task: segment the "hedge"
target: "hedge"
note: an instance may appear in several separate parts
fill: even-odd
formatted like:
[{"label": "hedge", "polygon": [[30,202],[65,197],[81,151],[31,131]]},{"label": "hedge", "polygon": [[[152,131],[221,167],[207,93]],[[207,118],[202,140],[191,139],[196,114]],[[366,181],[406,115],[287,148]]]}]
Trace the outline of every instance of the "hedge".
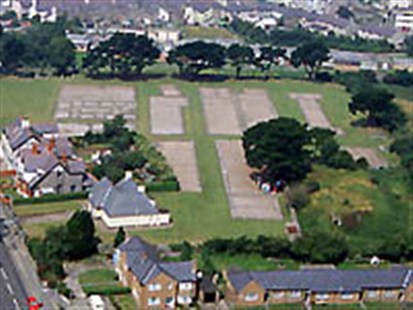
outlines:
[{"label": "hedge", "polygon": [[84,292],[88,295],[94,295],[92,294],[103,295],[112,295],[127,294],[131,293],[131,289],[128,287],[123,287],[119,286],[119,287],[114,286],[110,287],[85,287],[83,286],[82,288]]},{"label": "hedge", "polygon": [[86,199],[88,196],[88,192],[75,192],[75,193],[53,194],[46,194],[40,197],[36,198],[19,198],[13,199],[13,203],[14,205],[35,204],[64,201],[71,200]]},{"label": "hedge", "polygon": [[170,181],[158,182],[154,182],[147,185],[147,191],[150,192],[164,192],[179,191],[180,189],[180,185],[178,181],[174,180]]}]

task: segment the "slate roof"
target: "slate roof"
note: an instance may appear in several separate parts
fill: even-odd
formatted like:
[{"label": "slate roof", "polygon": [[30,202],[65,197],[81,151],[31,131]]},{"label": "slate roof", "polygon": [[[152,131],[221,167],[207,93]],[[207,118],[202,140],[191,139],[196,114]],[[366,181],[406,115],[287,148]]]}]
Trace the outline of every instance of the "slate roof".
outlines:
[{"label": "slate roof", "polygon": [[266,290],[304,290],[314,292],[357,292],[364,289],[397,288],[404,288],[406,281],[411,281],[412,276],[411,271],[404,268],[391,268],[389,269],[346,270],[333,270],[319,269],[311,270],[289,271],[248,272],[228,272],[228,278],[237,292],[241,291],[248,283],[254,280]]},{"label": "slate roof", "polygon": [[158,209],[154,206],[146,195],[137,190],[137,186],[132,179],[126,179],[122,180],[115,185],[114,185],[105,177],[92,188],[90,197],[90,201],[93,207],[98,208],[98,207],[104,209],[109,216],[127,216],[138,215],[155,214],[159,213]]},{"label": "slate roof", "polygon": [[126,262],[128,267],[138,280],[144,285],[160,274],[164,273],[179,282],[192,282],[196,281],[196,276],[193,270],[194,263],[192,261],[178,262],[159,262],[157,256],[156,247],[146,242],[138,237],[135,236],[130,238],[120,245],[118,248],[121,252],[126,252],[127,261]]},{"label": "slate roof", "polygon": [[365,24],[360,26],[360,30],[364,32],[366,32],[377,35],[385,37],[390,37],[394,35],[397,31],[394,27],[390,26],[379,26],[375,24]]},{"label": "slate roof", "polygon": [[38,123],[31,125],[31,128],[39,134],[57,134],[59,131],[57,124],[43,123]]},{"label": "slate roof", "polygon": [[38,154],[34,154],[31,149],[26,149],[21,152],[22,161],[24,165],[24,170],[28,172],[36,172],[40,169],[43,173],[47,173],[55,167],[59,162],[57,158],[52,154],[48,152],[43,152]]}]

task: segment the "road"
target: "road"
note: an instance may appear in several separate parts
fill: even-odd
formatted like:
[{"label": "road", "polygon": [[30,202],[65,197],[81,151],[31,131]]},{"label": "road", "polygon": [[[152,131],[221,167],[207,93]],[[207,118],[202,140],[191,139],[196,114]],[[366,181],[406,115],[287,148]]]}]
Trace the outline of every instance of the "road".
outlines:
[{"label": "road", "polygon": [[[6,221],[8,227],[7,232],[0,242],[0,260],[1,264],[0,275],[0,309],[27,309],[27,305],[26,300],[27,296],[34,296],[45,305],[41,309],[53,310],[58,309],[56,298],[51,291],[44,289],[37,275],[35,264],[29,253],[24,241],[24,235],[15,217],[9,208],[0,203],[0,213]],[[3,301],[3,296],[6,300],[6,305]]]},{"label": "road", "polygon": [[9,254],[8,250],[3,241],[0,241],[0,298],[1,302],[0,307],[2,309],[25,309],[27,304],[26,300],[28,296],[22,283],[20,279],[19,275],[13,262]]}]

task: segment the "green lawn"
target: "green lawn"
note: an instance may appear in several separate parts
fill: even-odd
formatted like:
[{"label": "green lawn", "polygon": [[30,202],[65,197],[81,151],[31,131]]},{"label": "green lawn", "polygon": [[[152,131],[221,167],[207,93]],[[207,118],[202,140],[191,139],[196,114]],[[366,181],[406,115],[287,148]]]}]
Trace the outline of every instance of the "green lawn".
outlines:
[{"label": "green lawn", "polygon": [[[64,83],[84,83],[98,85],[129,85],[137,88],[137,128],[153,141],[182,139],[195,141],[197,160],[203,191],[202,193],[157,193],[152,195],[161,207],[172,211],[173,224],[171,228],[155,230],[134,230],[133,233],[141,235],[153,242],[179,242],[185,239],[197,242],[213,237],[223,236],[230,237],[245,235],[253,237],[260,234],[271,235],[283,235],[283,222],[277,221],[235,220],[230,217],[226,195],[223,186],[218,159],[214,142],[217,138],[206,134],[204,118],[198,88],[202,86],[213,87],[227,87],[236,93],[245,87],[266,89],[280,115],[292,117],[305,121],[296,101],[289,99],[289,93],[294,92],[322,93],[321,104],[333,125],[342,128],[347,135],[338,138],[343,145],[374,146],[390,143],[387,135],[379,139],[374,136],[375,132],[370,130],[350,127],[352,118],[346,109],[350,97],[341,86],[333,84],[322,84],[289,79],[270,80],[266,82],[259,80],[251,80],[239,81],[232,79],[222,82],[189,82],[173,79],[167,79],[132,82],[123,82],[118,80],[102,81],[92,81],[80,75]],[[1,122],[6,122],[19,115],[30,115],[33,120],[52,120],[53,103],[56,99],[62,80],[55,79],[45,80],[31,80],[1,79]],[[159,84],[172,83],[177,85],[190,100],[190,105],[183,110],[186,133],[178,136],[154,136],[150,134],[149,111],[149,96],[159,95]],[[64,206],[44,206],[39,213],[63,210]],[[99,232],[104,240],[112,240],[114,232]],[[42,234],[39,230],[47,224],[27,228],[35,234]],[[30,214],[33,209],[28,206],[21,209],[20,214]],[[237,138],[231,135],[223,138]]]},{"label": "green lawn", "polygon": [[188,38],[204,38],[209,39],[213,38],[226,39],[236,39],[239,37],[238,36],[225,29],[221,28],[210,27],[192,26],[184,26],[186,27],[182,27],[182,33],[183,37]]},{"label": "green lawn", "polygon": [[133,310],[137,308],[137,305],[135,300],[132,295],[133,294],[124,294],[122,295],[114,295],[110,296],[110,301],[111,299],[112,304],[116,305],[116,309],[123,310]]},{"label": "green lawn", "polygon": [[225,270],[231,267],[235,267],[240,268],[244,270],[250,270],[261,271],[281,269],[286,269],[291,270],[298,269],[298,265],[292,261],[288,260],[284,260],[276,261],[264,258],[259,255],[236,255],[232,256],[227,254],[215,254],[211,255],[211,259],[218,270]]},{"label": "green lawn", "polygon": [[17,216],[26,216],[43,215],[47,214],[63,212],[68,211],[73,211],[77,210],[81,208],[80,201],[76,201],[72,200],[73,201],[68,201],[48,203],[37,204],[21,205],[14,207],[14,211]]},{"label": "green lawn", "polygon": [[116,272],[110,269],[107,269],[101,268],[99,269],[95,269],[87,271],[81,274],[80,274],[78,278],[81,285],[97,284],[104,283],[110,283],[112,282],[117,283],[117,276]]},{"label": "green lawn", "polygon": [[53,79],[36,80],[10,79],[0,78],[0,125],[3,125],[13,120],[19,116],[28,116],[33,121],[51,121],[55,102],[57,98],[61,83],[61,80],[55,78]]},{"label": "green lawn", "polygon": [[50,222],[31,223],[22,225],[23,229],[27,235],[31,238],[42,238],[45,236],[45,232],[51,227],[54,227],[63,225],[67,222],[65,221],[54,221],[52,222],[48,221]]}]

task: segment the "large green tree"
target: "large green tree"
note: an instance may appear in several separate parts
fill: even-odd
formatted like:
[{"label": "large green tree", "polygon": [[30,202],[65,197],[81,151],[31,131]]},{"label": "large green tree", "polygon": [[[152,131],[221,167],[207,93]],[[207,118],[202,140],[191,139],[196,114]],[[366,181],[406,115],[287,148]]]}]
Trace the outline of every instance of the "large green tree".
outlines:
[{"label": "large green tree", "polygon": [[406,37],[404,41],[404,44],[406,48],[406,51],[409,56],[413,56],[413,35]]},{"label": "large green tree", "polygon": [[393,102],[394,96],[393,94],[384,89],[378,88],[373,88],[366,88],[359,91],[354,95],[353,95],[349,104],[349,109],[352,114],[362,113],[366,116],[367,126],[376,127],[380,127],[390,131],[391,132],[403,127],[407,120],[403,111]]},{"label": "large green tree", "polygon": [[230,46],[227,50],[227,56],[231,65],[236,69],[236,78],[239,78],[240,76],[241,71],[243,67],[244,66],[253,64],[254,60],[254,53],[251,47],[247,46],[240,45],[235,43]]},{"label": "large green tree", "polygon": [[154,41],[145,36],[137,36],[133,34],[126,34],[116,33],[108,40],[103,42],[93,49],[88,52],[84,60],[83,66],[88,72],[92,76],[99,73],[103,73],[108,69],[113,76],[127,77],[131,75],[140,75],[145,67],[153,65],[160,55],[160,50],[155,46]]},{"label": "large green tree", "polygon": [[298,181],[304,179],[311,168],[311,161],[310,152],[305,148],[309,141],[306,126],[301,124],[295,120],[282,117],[259,123],[248,129],[243,134],[242,141],[246,159],[249,166],[258,169],[264,178],[273,181],[280,179],[288,181]]},{"label": "large green tree", "polygon": [[280,59],[286,58],[286,50],[272,46],[262,46],[259,51],[259,55],[255,60],[255,65],[263,72],[265,80],[266,78],[267,80],[270,71],[272,67],[278,65],[280,61]]},{"label": "large green tree", "polygon": [[50,41],[49,46],[49,60],[50,64],[56,71],[56,75],[65,75],[71,72],[75,67],[75,47],[66,37],[60,36],[56,36]]},{"label": "large green tree", "polygon": [[26,51],[26,47],[20,35],[12,33],[11,34],[7,33],[0,34],[0,69],[8,73],[14,73],[23,63],[23,58]]},{"label": "large green tree", "polygon": [[317,40],[302,44],[294,50],[291,56],[291,63],[296,67],[303,66],[309,78],[309,79],[313,79],[325,61],[329,60],[329,50],[322,42]]},{"label": "large green tree", "polygon": [[178,46],[169,52],[168,64],[176,64],[179,68],[180,74],[186,74],[197,75],[203,70],[213,68],[220,68],[225,65],[226,50],[224,46],[214,43],[209,43],[202,41],[195,41]]},{"label": "large green tree", "polygon": [[79,211],[76,211],[66,224],[67,236],[66,234],[67,257],[69,259],[81,259],[87,257],[96,252],[97,248],[98,240],[95,235],[95,230],[94,223],[92,219],[91,215],[88,211],[83,210]]}]

